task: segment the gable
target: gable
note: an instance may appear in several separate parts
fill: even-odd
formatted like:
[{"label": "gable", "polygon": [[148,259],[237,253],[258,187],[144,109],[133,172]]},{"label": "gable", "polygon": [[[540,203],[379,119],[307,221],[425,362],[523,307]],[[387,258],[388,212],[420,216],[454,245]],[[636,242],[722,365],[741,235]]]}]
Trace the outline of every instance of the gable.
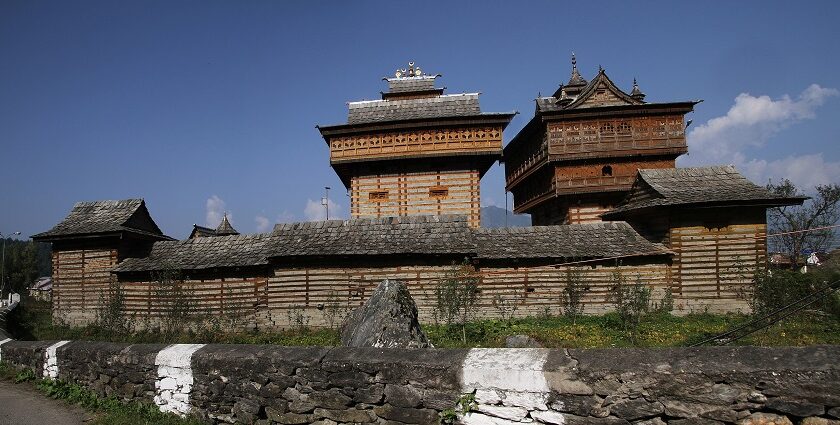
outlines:
[{"label": "gable", "polygon": [[577,107],[581,108],[620,105],[630,105],[635,103],[626,101],[614,88],[602,81],[596,85],[589,96],[582,101]]}]

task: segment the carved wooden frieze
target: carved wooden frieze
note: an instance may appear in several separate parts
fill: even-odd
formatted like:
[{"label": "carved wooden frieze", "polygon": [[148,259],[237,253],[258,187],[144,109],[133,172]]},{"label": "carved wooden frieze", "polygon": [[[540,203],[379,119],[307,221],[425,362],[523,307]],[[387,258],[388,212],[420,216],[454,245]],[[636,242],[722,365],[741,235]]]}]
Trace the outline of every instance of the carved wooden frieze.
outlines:
[{"label": "carved wooden frieze", "polygon": [[332,162],[339,162],[343,160],[354,160],[370,158],[378,158],[455,153],[484,152],[502,149],[502,126],[485,126],[481,127],[418,130],[346,136],[337,137],[330,140],[330,153]]}]

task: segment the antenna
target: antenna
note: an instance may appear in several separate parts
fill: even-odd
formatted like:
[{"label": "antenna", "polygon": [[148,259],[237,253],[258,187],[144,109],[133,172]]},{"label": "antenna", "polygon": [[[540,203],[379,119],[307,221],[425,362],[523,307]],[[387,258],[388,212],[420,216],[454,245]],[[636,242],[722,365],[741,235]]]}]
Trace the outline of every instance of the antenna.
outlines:
[{"label": "antenna", "polygon": [[325,208],[326,214],[326,220],[329,220],[329,192],[330,188],[329,186],[325,186],[325,195],[322,199],[322,204]]}]

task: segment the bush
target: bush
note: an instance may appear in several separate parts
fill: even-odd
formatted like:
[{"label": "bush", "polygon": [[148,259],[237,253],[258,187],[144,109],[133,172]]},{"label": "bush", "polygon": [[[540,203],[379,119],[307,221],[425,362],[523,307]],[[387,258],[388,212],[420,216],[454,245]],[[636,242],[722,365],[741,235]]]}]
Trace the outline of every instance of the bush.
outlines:
[{"label": "bush", "polygon": [[466,324],[472,317],[474,313],[474,307],[478,299],[478,284],[479,278],[475,276],[475,268],[466,259],[460,264],[454,264],[444,280],[435,288],[435,317],[441,317],[449,328],[456,323],[461,327],[462,341],[466,344]]},{"label": "bush", "polygon": [[615,312],[623,329],[629,336],[631,341],[635,342],[641,320],[644,315],[650,310],[651,302],[651,289],[642,283],[639,277],[634,284],[629,284],[618,266],[611,276],[611,287],[607,296],[607,300],[615,305]]},{"label": "bush", "polygon": [[575,325],[577,317],[583,313],[584,306],[583,299],[585,292],[589,290],[590,286],[584,282],[583,274],[580,268],[575,267],[571,267],[566,270],[566,286],[561,293],[561,304],[564,315],[573,321],[571,322]]},{"label": "bush", "polygon": [[[788,305],[809,295],[840,286],[840,270],[826,267],[809,273],[803,273],[787,270],[772,270],[756,273],[754,280],[754,285],[750,302],[754,315],[764,315]],[[814,309],[819,309],[840,319],[840,296],[836,290],[831,296],[824,297],[812,305]]]}]

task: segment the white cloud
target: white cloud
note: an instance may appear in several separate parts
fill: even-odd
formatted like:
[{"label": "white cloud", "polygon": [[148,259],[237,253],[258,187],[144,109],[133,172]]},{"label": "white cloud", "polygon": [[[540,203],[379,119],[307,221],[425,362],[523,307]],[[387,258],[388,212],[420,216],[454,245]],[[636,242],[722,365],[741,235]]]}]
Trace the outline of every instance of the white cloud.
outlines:
[{"label": "white cloud", "polygon": [[269,219],[266,217],[259,215],[255,217],[256,227],[257,232],[261,232],[259,233],[265,232],[271,227],[271,223]]},{"label": "white cloud", "polygon": [[815,186],[822,184],[837,183],[840,178],[840,162],[825,161],[823,155],[819,153],[799,156],[791,156],[778,160],[769,161],[760,159],[753,159],[740,165],[742,172],[757,183],[764,184],[769,178],[776,182],[783,178],[787,178],[806,191]]},{"label": "white cloud", "polygon": [[[226,202],[220,198],[216,194],[206,200],[206,226],[214,228],[219,225],[226,210]],[[232,221],[233,215],[228,212],[228,219]]]},{"label": "white cloud", "polygon": [[[326,209],[321,203],[321,201],[314,201],[308,198],[304,211],[304,215],[307,221],[320,221],[326,219]],[[330,199],[328,203],[329,205],[329,215],[330,219],[336,219],[342,216],[342,207],[334,202]]]},{"label": "white cloud", "polygon": [[294,222],[296,217],[295,216],[295,215],[287,210],[284,210],[282,213],[278,214],[276,221],[278,223],[287,223]]},{"label": "white cloud", "polygon": [[777,160],[768,160],[760,158],[749,158],[751,149],[762,148],[779,132],[799,122],[816,117],[816,110],[830,98],[840,95],[840,91],[812,84],[794,99],[787,95],[775,100],[765,95],[756,97],[746,93],[739,94],[726,115],[714,118],[694,128],[688,135],[690,155],[680,158],[679,165],[733,164],[758,184],[766,183],[768,179],[778,180],[788,178],[798,185],[806,187],[838,180],[840,162],[826,161],[820,153],[789,157]]}]

